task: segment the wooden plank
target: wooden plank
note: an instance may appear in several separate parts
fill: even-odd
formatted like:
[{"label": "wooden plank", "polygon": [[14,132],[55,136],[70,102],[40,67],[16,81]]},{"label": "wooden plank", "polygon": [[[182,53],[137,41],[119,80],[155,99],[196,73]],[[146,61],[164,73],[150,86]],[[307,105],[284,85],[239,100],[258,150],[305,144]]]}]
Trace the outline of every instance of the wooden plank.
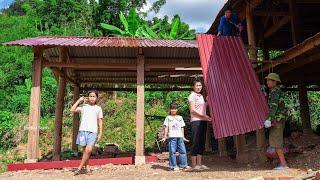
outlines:
[{"label": "wooden plank", "polygon": [[28,129],[27,155],[27,160],[26,158],[25,162],[36,162],[37,160],[41,155],[40,156],[39,145],[39,138],[40,118],[40,114],[41,92],[41,86],[42,70],[43,52],[40,50],[35,48],[33,49],[34,55],[34,59],[32,63],[32,85],[31,92],[30,101],[29,120],[27,129]]},{"label": "wooden plank", "polygon": [[[121,63],[73,63],[53,62],[49,62],[47,61],[43,63],[44,68],[45,67],[49,67],[64,68],[83,69],[132,69],[136,69],[136,65],[135,64]],[[164,63],[149,64],[145,64],[145,68],[152,69],[171,68],[169,69],[180,67],[190,68],[191,67],[201,67],[200,62],[184,63],[186,62],[175,62],[168,64],[169,63],[163,64]]]},{"label": "wooden plank", "polygon": [[[65,168],[78,167],[81,161],[82,160],[67,160],[65,161],[51,161],[47,162],[27,163],[22,163],[8,164],[7,167],[7,171],[11,171],[30,170],[34,170],[39,169],[43,170],[48,169],[60,169]],[[91,166],[99,166],[107,164],[119,165],[123,165],[132,164],[134,163],[133,157],[117,157],[119,158],[114,158],[94,159],[90,159],[88,165]],[[157,156],[146,156],[145,158],[147,163],[157,162],[158,159]]]},{"label": "wooden plank", "polygon": [[[72,139],[72,151],[74,152],[78,152],[78,145],[76,143],[77,135],[79,130],[80,120],[79,113],[73,113],[73,122]],[[80,90],[79,86],[74,86],[73,93],[73,103],[74,103],[79,99],[80,95]]]},{"label": "wooden plank", "polygon": [[[144,156],[144,121],[145,117],[144,108],[144,77],[145,79],[144,72],[144,56],[142,55],[138,55],[137,58],[137,103],[136,122],[136,152],[135,156],[140,157]],[[144,162],[137,162],[137,159],[140,159],[136,157],[136,164],[141,165],[139,164],[144,164]]]},{"label": "wooden plank", "polygon": [[264,38],[267,38],[271,36],[276,32],[282,27],[289,22],[291,18],[288,16],[286,16],[282,18],[275,24],[264,33]]},{"label": "wooden plank", "polygon": [[[64,101],[66,89],[66,79],[64,76],[60,76],[59,79],[57,94],[56,98],[55,115],[55,123],[54,136],[53,155],[53,160],[55,160],[57,161],[61,159],[61,151],[62,131],[62,124],[64,105]],[[64,48],[60,48],[60,59],[62,62],[66,62],[67,54],[66,50]]]}]

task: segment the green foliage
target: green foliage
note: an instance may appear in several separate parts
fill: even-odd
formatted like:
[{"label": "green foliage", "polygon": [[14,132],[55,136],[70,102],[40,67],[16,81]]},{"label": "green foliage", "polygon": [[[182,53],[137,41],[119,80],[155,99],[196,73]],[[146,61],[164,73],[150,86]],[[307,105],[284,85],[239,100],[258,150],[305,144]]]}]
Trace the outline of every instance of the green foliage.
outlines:
[{"label": "green foliage", "polygon": [[12,129],[15,127],[15,122],[13,117],[14,117],[12,113],[8,111],[0,111],[0,150],[7,149],[16,145],[13,138],[15,134]]}]

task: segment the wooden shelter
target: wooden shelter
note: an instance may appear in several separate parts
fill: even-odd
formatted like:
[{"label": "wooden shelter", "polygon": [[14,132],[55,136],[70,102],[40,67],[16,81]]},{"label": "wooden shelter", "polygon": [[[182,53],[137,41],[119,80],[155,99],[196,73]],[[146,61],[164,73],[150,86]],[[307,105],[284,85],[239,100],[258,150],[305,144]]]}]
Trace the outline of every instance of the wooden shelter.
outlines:
[{"label": "wooden shelter", "polygon": [[[41,86],[42,69],[46,67],[50,68],[54,73],[58,80],[58,89],[56,99],[55,125],[53,155],[53,160],[60,160],[61,156],[61,141],[64,101],[67,82],[73,85],[74,100],[78,100],[80,91],[93,88],[101,91],[132,90],[136,90],[137,94],[136,125],[136,143],[135,164],[141,164],[145,163],[144,149],[144,94],[145,90],[158,91],[185,90],[187,89],[179,89],[177,85],[190,84],[196,75],[201,74],[201,71],[197,47],[194,42],[190,41],[174,40],[159,40],[127,38],[108,38],[102,37],[98,38],[88,37],[39,37],[5,43],[9,45],[32,46],[34,54],[32,73],[32,88],[31,92],[27,155],[27,162],[35,162],[40,157],[39,150],[39,130]],[[75,151],[77,147],[75,143],[79,125],[79,117],[75,113],[73,123],[73,134],[72,147]],[[162,84],[161,89],[145,89],[145,84]]]},{"label": "wooden shelter", "polygon": [[[320,58],[319,54],[320,46],[320,1],[316,0],[228,0],[217,16],[207,33],[210,34],[217,34],[220,19],[224,14],[225,10],[229,8],[238,13],[239,17],[243,22],[246,27],[246,33],[241,36],[248,47],[248,54],[253,63],[259,78],[263,82],[266,75],[270,72],[276,72],[280,75],[284,85],[289,87],[298,85],[298,88],[287,88],[287,90],[298,90],[299,92],[301,118],[304,132],[311,132],[311,127],[307,91],[312,90],[319,90],[320,64]],[[257,130],[257,149],[263,148],[264,140],[263,130]],[[278,57],[271,59],[270,54],[271,50],[284,51],[284,53]],[[242,149],[244,141],[244,136],[237,137],[238,149]],[[257,58],[257,49],[263,53],[263,60]],[[311,85],[315,85],[317,88],[307,88]]]}]

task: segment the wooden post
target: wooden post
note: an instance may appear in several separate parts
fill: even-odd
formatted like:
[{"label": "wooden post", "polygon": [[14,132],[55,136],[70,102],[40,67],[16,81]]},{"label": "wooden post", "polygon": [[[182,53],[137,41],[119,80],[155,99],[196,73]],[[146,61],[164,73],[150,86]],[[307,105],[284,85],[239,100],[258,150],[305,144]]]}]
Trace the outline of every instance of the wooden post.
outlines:
[{"label": "wooden post", "polygon": [[236,157],[238,162],[243,163],[247,163],[248,161],[248,155],[247,150],[245,144],[246,146],[246,143],[245,134],[241,134],[241,135],[236,136],[235,141],[236,139],[236,143],[237,155]]},{"label": "wooden post", "polygon": [[225,138],[220,138],[222,139],[218,139],[218,143],[219,155],[220,157],[227,156],[226,143]]},{"label": "wooden post", "polygon": [[298,44],[301,40],[301,35],[300,22],[299,18],[296,4],[296,0],[289,0],[289,6],[291,17],[291,25],[292,37],[292,41],[294,46]]},{"label": "wooden post", "polygon": [[39,149],[39,141],[40,115],[41,93],[41,85],[42,71],[42,67],[43,55],[41,50],[37,49],[33,49],[34,53],[34,59],[32,63],[32,86],[31,90],[30,103],[29,118],[28,127],[25,129],[28,129],[27,155],[27,160],[26,158],[25,163],[29,163],[36,162],[37,160],[41,155]]},{"label": "wooden post", "polygon": [[205,150],[207,152],[213,152],[212,142],[213,136],[212,138],[213,132],[212,126],[210,122],[208,122],[207,125],[206,135]]},{"label": "wooden post", "polygon": [[[252,11],[250,4],[247,4],[246,11],[246,15],[247,29],[249,46],[255,48],[256,44],[254,30],[254,25]],[[265,140],[264,128],[256,131],[257,147],[257,151],[260,161],[266,161],[266,158],[264,154]],[[257,60],[256,52],[256,49],[252,49],[251,52],[249,49],[249,59]],[[245,138],[244,136],[242,137],[238,137],[237,140],[237,145],[242,146],[243,146],[242,143],[245,142]],[[243,147],[238,147],[236,148],[240,150],[240,155],[241,153]]]},{"label": "wooden post", "polygon": [[303,130],[304,133],[308,133],[312,132],[310,120],[309,106],[308,101],[308,97],[306,85],[302,83],[300,83],[299,86],[299,94],[300,108],[300,112],[302,124]]},{"label": "wooden post", "polygon": [[[145,64],[144,61],[144,57],[141,52],[137,57],[137,101],[136,122],[136,148],[135,161],[135,165],[140,165],[145,164],[144,147],[144,121],[145,117],[144,112],[144,67]],[[143,49],[139,49],[139,51],[142,50]]]},{"label": "wooden post", "polygon": [[252,9],[250,5],[251,4],[247,4],[246,11],[246,16],[247,30],[248,40],[248,44],[250,48],[249,49],[249,59],[256,59],[256,41],[255,37],[254,22],[253,18]]},{"label": "wooden post", "polygon": [[[78,152],[78,147],[76,143],[77,136],[79,128],[80,121],[79,117],[79,113],[73,113],[73,128],[72,145],[72,152],[73,150],[74,154],[77,154]],[[74,103],[79,99],[80,95],[80,91],[79,86],[75,85],[73,91],[73,103]]]},{"label": "wooden post", "polygon": [[[55,115],[55,125],[54,136],[53,155],[53,160],[57,161],[61,160],[61,154],[62,128],[62,124],[64,105],[64,100],[66,88],[66,78],[62,75],[60,75],[59,78],[58,89],[56,98]],[[66,62],[67,56],[67,50],[64,48],[60,48],[60,62]]]}]

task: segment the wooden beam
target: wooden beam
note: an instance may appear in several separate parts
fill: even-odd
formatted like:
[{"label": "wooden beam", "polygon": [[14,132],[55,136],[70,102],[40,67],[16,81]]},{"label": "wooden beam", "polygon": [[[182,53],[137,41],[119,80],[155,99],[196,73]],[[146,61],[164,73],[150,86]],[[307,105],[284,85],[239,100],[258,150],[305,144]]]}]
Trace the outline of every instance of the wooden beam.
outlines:
[{"label": "wooden beam", "polygon": [[43,52],[40,50],[36,48],[33,49],[34,54],[34,58],[32,64],[32,84],[30,100],[30,106],[29,115],[28,128],[27,126],[28,132],[27,153],[27,158],[24,162],[29,163],[36,162],[41,155],[40,156],[39,145],[39,137],[40,119],[40,115],[41,93],[41,88],[42,70]]},{"label": "wooden beam", "polygon": [[[55,115],[55,123],[54,136],[53,155],[53,160],[57,161],[61,160],[61,151],[62,131],[62,122],[63,118],[64,102],[65,95],[66,89],[66,79],[64,76],[60,76],[59,79],[57,94],[56,98]],[[60,50],[60,61],[62,62],[66,62],[67,54],[66,49],[61,47]]]},{"label": "wooden beam", "polygon": [[288,64],[282,68],[281,68],[277,71],[282,74],[284,74],[291,71],[299,68],[303,66],[317,61],[320,60],[320,54],[318,53],[311,55],[307,57],[303,57],[295,59],[295,62],[290,63],[286,63]]},{"label": "wooden beam", "polygon": [[[79,113],[73,113],[73,123],[72,140],[72,150],[76,155],[78,152],[78,145],[76,143],[77,135],[79,130],[80,120]],[[75,103],[80,97],[80,90],[79,86],[75,85],[73,89],[73,103]]]},{"label": "wooden beam", "polygon": [[[191,88],[145,88],[145,91],[186,91],[188,92],[192,90]],[[103,91],[128,91],[132,92],[130,91],[136,92],[137,90],[137,88],[95,88],[96,90]],[[81,88],[84,90],[89,90],[93,88],[91,88]]]},{"label": "wooden beam", "polygon": [[[282,88],[283,91],[300,91],[300,88]],[[320,88],[306,88],[306,91],[320,91]]]},{"label": "wooden beam", "polygon": [[290,16],[290,13],[286,11],[254,11],[253,14],[255,16]]},{"label": "wooden beam", "polygon": [[264,38],[267,38],[271,36],[276,32],[283,26],[289,22],[290,21],[290,17],[288,16],[286,16],[281,19],[275,24],[264,33]]},{"label": "wooden beam", "polygon": [[136,125],[136,144],[135,163],[136,165],[140,165],[145,164],[144,147],[144,121],[145,117],[144,108],[144,80],[145,76],[144,73],[145,65],[144,56],[140,54],[137,57],[137,98]]},{"label": "wooden beam", "polygon": [[274,63],[270,64],[268,64],[261,69],[257,71],[257,73],[261,73],[269,70],[270,69],[275,67],[278,66],[278,65],[293,59],[300,55],[301,55],[309,51],[318,46],[320,46],[320,33],[317,33],[316,35],[295,46],[288,50],[282,55],[279,57],[275,59]]},{"label": "wooden beam", "polygon": [[[49,62],[45,61],[43,65],[45,67],[67,68],[82,69],[133,69],[133,70],[137,68],[135,64],[121,63],[111,63],[107,64],[101,63],[73,63],[53,62]],[[145,68],[152,69],[159,69],[163,68],[164,69],[168,68],[185,67],[201,67],[200,60],[199,62],[187,63],[182,62],[178,63],[175,62],[168,64],[159,63],[155,64],[145,64]]]},{"label": "wooden beam", "polygon": [[308,133],[312,132],[310,118],[309,104],[307,90],[306,85],[302,83],[300,83],[299,86],[299,94],[300,108],[300,112],[302,124],[303,130],[304,133]]},{"label": "wooden beam", "polygon": [[63,76],[67,81],[76,85],[78,84],[75,80],[66,75],[67,74],[58,68],[51,67],[53,68],[49,68],[54,72],[54,74],[58,75],[58,77]]},{"label": "wooden beam", "polygon": [[[318,0],[296,0],[296,3],[299,4],[320,4],[320,1]],[[283,2],[288,3],[292,0],[281,0]]]}]

